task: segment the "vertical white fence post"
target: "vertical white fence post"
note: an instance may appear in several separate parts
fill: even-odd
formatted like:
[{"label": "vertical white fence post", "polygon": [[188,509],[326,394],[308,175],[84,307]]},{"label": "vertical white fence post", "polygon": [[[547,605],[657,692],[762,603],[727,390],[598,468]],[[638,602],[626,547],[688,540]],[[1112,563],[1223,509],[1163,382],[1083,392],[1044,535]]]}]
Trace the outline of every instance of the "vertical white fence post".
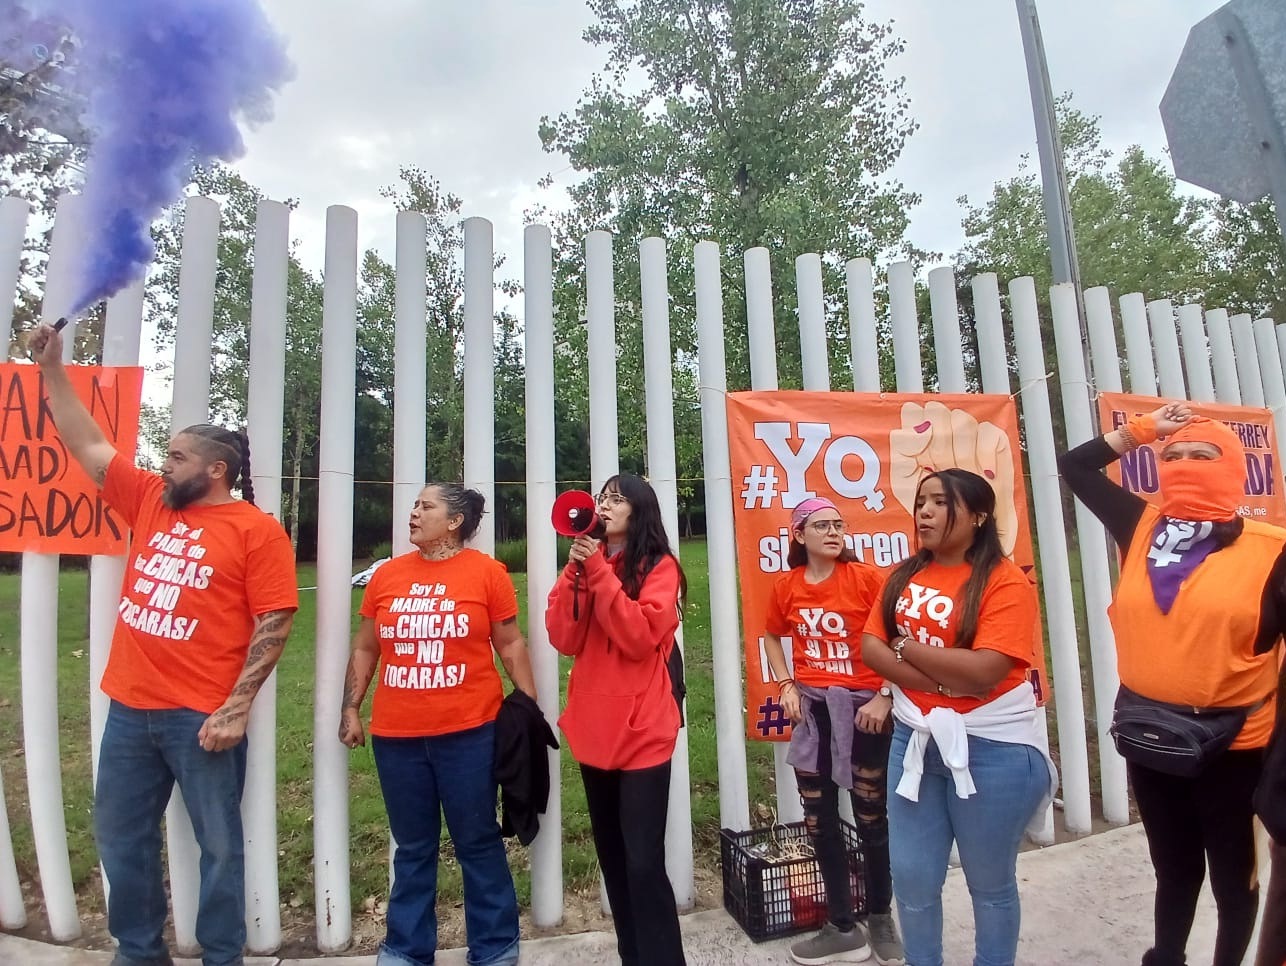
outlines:
[{"label": "vertical white fence post", "polygon": [[[1080,500],[1074,504],[1079,546],[1082,581],[1087,621],[1104,817],[1112,824],[1123,825],[1130,821],[1125,763],[1116,751],[1109,732],[1119,682],[1114,634],[1107,614],[1112,597],[1110,562],[1105,528]],[[1051,291],[1051,298],[1068,446],[1076,446],[1094,437],[1093,395],[1085,370],[1075,292],[1068,285],[1058,285]],[[1120,372],[1117,360],[1110,298],[1107,289],[1099,286],[1083,293],[1097,389],[1120,392]]]},{"label": "vertical white fence post", "polygon": [[[91,749],[91,773],[94,788],[97,784],[98,760],[110,702],[101,689],[101,680],[106,667],[116,623],[127,558],[122,554],[113,556],[94,555],[90,563],[89,706]],[[138,365],[145,286],[140,280],[109,300],[104,329],[103,364],[109,366],[131,366]],[[104,873],[102,878],[105,899],[110,888]]]},{"label": "vertical white fence post", "polygon": [[710,583],[710,599],[721,826],[735,830],[750,828],[742,682],[743,655],[736,578],[736,547],[733,523],[732,488],[725,398],[727,390],[719,248],[715,242],[703,241],[696,244],[694,260],[699,353],[699,371]]},{"label": "vertical white fence post", "polygon": [[492,223],[488,220],[474,217],[464,222],[464,425],[464,484],[483,493],[488,510],[472,543],[480,551],[492,555],[495,545],[495,492],[494,255]]},{"label": "vertical white fence post", "polygon": [[1242,404],[1262,408],[1265,404],[1264,387],[1257,360],[1252,320],[1250,314],[1237,314],[1229,318],[1235,352],[1234,354]]},{"label": "vertical white fence post", "polygon": [[1043,584],[1058,709],[1056,718],[1064,802],[1064,825],[1074,835],[1091,832],[1091,818],[1087,744],[1083,724],[1085,720],[1073,601],[1067,565],[1067,551],[1044,356],[1034,282],[1029,276],[1010,282],[1014,337],[1021,381],[1020,396],[1025,423],[1040,554],[1040,571]]},{"label": "vertical white fence post", "polygon": [[877,323],[875,314],[873,269],[869,259],[859,258],[846,262],[846,284],[849,312],[851,359],[854,391],[863,392],[880,392],[880,376]]},{"label": "vertical white fence post", "polygon": [[913,265],[908,262],[895,262],[888,267],[887,279],[896,377],[896,388],[899,393],[922,393],[924,388],[915,297],[915,279]]},{"label": "vertical white fence post", "polygon": [[1170,299],[1160,299],[1147,303],[1147,313],[1155,354],[1157,378],[1161,395],[1170,398],[1181,399],[1186,397],[1186,385],[1179,348],[1173,307]]},{"label": "vertical white fence post", "polygon": [[[258,203],[254,248],[254,266],[249,343],[249,374],[246,428],[250,445],[250,470],[258,507],[281,520],[287,293],[289,265],[289,206],[265,199]],[[276,669],[263,684],[252,705],[248,721],[248,761],[242,809],[245,840],[245,878],[247,946],[254,955],[275,953],[282,941],[279,888],[277,830],[277,678]]]},{"label": "vertical white fence post", "polygon": [[1227,309],[1210,309],[1205,316],[1210,346],[1216,401],[1229,404],[1241,404],[1241,393],[1230,321]]},{"label": "vertical white fence post", "polygon": [[1157,379],[1148,324],[1147,309],[1143,294],[1131,293],[1120,297],[1121,317],[1132,393],[1143,395],[1157,395]]},{"label": "vertical white fence post", "polygon": [[[528,640],[541,710],[556,734],[560,705],[559,659],[548,638],[544,618],[548,595],[558,577],[556,535],[550,523],[550,513],[556,494],[554,394],[553,262],[551,231],[544,225],[530,225],[524,231],[524,315],[526,372],[525,399],[528,562]],[[562,865],[561,759],[559,750],[549,750],[550,787],[548,807],[540,823],[540,831],[531,846],[531,895],[533,923],[541,928],[558,925],[564,916],[564,891]]]},{"label": "vertical white fence post", "polygon": [[[20,274],[26,227],[30,212],[30,205],[23,199],[16,196],[0,197],[0,292],[11,293],[15,291]],[[16,863],[3,788],[3,779],[0,775],[0,927],[7,929],[21,929],[26,925],[27,917],[16,867]],[[11,329],[15,302],[12,297],[0,298],[0,328],[7,332]]]},{"label": "vertical white fence post", "polygon": [[426,481],[427,365],[426,305],[427,219],[420,212],[400,211],[396,219],[395,285],[394,432],[391,554],[396,556],[412,551],[408,524],[410,510]]},{"label": "vertical white fence post", "polygon": [[[189,425],[205,423],[209,420],[210,365],[220,211],[217,203],[205,197],[189,197],[185,206],[176,326],[171,428],[172,435]],[[171,900],[177,947],[181,954],[192,955],[199,949],[195,934],[199,881],[199,856],[191,824],[179,787],[175,785],[166,814],[167,849],[169,860]]]},{"label": "vertical white fence post", "polygon": [[[749,356],[751,372],[751,389],[758,391],[774,391],[779,388],[773,306],[770,253],[765,247],[749,249],[744,255]],[[788,742],[772,742],[777,811],[780,822],[803,821],[803,811],[794,770],[787,762]],[[805,296],[800,290],[800,310],[802,315]],[[788,664],[793,655],[787,653]]]},{"label": "vertical white fence post", "polygon": [[[27,552],[22,555],[19,628],[24,753],[33,838],[48,922],[53,939],[64,942],[78,937],[81,931],[67,850],[61,779],[57,690],[59,555]],[[70,307],[75,283],[71,270],[79,240],[78,219],[81,198],[65,194],[58,204],[41,316],[44,323],[52,323]],[[66,360],[74,342],[74,326],[63,332]]]},{"label": "vertical white fence post", "polygon": [[613,268],[613,239],[611,233],[602,230],[591,232],[585,241],[586,287],[586,309],[588,332],[589,397],[591,491],[596,493],[606,480],[619,472],[619,450],[617,404],[615,307]]},{"label": "vertical white fence post", "polygon": [[963,393],[967,391],[967,385],[963,359],[954,273],[951,268],[943,266],[929,271],[928,279],[939,391],[947,393]]},{"label": "vertical white fence post", "polygon": [[348,749],[339,742],[337,734],[351,631],[352,532],[354,488],[358,226],[356,210],[342,205],[327,208],[323,312],[318,518],[327,522],[318,532],[314,730],[314,870],[316,927],[319,952],[340,952],[351,943],[351,912],[348,781]]},{"label": "vertical white fence post", "polygon": [[[670,544],[678,553],[678,486],[674,436],[673,357],[671,347],[668,304],[669,300],[665,241],[660,238],[646,238],[639,244],[647,427],[647,465],[650,482],[657,495]],[[688,910],[695,904],[695,893],[688,741],[688,730],[685,725],[679,731],[672,761],[666,834],[666,865],[679,910]],[[680,624],[674,645],[683,650],[683,630]]]},{"label": "vertical white fence post", "polygon": [[[973,296],[981,378],[982,392],[1009,395],[1011,391],[1008,354],[1005,348],[1009,343],[1004,331],[1002,310],[997,276],[993,273],[985,273],[974,277],[971,284]],[[1041,829],[1029,837],[1040,845],[1054,844],[1055,836],[1053,818],[1054,809],[1051,802],[1044,815]],[[1048,733],[1048,714],[1041,715],[1041,725]]]},{"label": "vertical white fence post", "polygon": [[[1277,339],[1276,327],[1272,319],[1264,318],[1254,322],[1254,335],[1265,398],[1265,406],[1272,411],[1279,458],[1286,457],[1286,388]],[[1283,480],[1281,465],[1273,468],[1273,478],[1268,484],[1275,488],[1281,487]]]},{"label": "vertical white fence post", "polygon": [[1216,398],[1211,368],[1211,348],[1206,334],[1201,305],[1186,304],[1179,307],[1178,314],[1185,368],[1190,399],[1201,401],[1212,401]]}]

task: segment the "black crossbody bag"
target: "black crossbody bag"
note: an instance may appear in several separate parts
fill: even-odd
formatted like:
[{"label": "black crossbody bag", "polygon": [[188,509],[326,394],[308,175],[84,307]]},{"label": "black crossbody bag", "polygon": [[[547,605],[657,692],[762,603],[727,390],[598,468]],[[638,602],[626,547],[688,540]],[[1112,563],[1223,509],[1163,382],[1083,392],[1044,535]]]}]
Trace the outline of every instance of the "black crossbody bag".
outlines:
[{"label": "black crossbody bag", "polygon": [[1201,708],[1167,703],[1144,697],[1121,684],[1116,700],[1110,732],[1118,753],[1129,762],[1167,774],[1183,777],[1195,777],[1214,759],[1228,749],[1242,729],[1248,717],[1268,701],[1267,697],[1252,706]]}]

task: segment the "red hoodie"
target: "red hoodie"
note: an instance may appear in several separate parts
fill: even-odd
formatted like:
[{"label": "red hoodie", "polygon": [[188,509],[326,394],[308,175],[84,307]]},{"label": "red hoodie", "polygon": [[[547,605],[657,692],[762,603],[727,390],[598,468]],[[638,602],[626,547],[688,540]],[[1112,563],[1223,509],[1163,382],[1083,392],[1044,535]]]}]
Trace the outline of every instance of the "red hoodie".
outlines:
[{"label": "red hoodie", "polygon": [[569,563],[550,592],[545,619],[550,641],[559,652],[575,658],[569,682],[567,704],[559,724],[578,763],[605,770],[643,769],[661,764],[671,759],[679,727],[679,715],[666,667],[678,625],[679,570],[676,561],[667,554],[645,577],[637,601],[627,597],[618,574],[623,553],[609,560],[601,551],[587,559],[580,582],[579,622],[573,616],[573,590],[577,567]]}]

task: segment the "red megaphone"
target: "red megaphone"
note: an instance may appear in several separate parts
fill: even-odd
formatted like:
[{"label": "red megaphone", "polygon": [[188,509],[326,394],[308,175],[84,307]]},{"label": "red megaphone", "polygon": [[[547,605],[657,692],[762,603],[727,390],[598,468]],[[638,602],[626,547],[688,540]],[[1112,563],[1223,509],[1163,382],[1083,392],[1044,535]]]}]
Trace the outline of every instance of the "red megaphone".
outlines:
[{"label": "red megaphone", "polygon": [[559,535],[573,538],[583,535],[594,535],[594,531],[602,526],[596,512],[594,498],[587,491],[571,490],[558,496],[553,506],[551,516],[552,526]]}]

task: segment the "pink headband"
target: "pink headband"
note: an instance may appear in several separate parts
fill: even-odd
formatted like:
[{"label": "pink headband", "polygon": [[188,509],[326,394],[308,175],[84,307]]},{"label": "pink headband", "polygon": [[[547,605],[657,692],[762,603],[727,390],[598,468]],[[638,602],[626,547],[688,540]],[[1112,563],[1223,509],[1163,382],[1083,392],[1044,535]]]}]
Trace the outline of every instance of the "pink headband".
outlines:
[{"label": "pink headband", "polygon": [[812,514],[823,509],[838,509],[831,500],[821,497],[815,497],[805,500],[796,506],[791,515],[791,530],[798,530],[802,528]]}]

